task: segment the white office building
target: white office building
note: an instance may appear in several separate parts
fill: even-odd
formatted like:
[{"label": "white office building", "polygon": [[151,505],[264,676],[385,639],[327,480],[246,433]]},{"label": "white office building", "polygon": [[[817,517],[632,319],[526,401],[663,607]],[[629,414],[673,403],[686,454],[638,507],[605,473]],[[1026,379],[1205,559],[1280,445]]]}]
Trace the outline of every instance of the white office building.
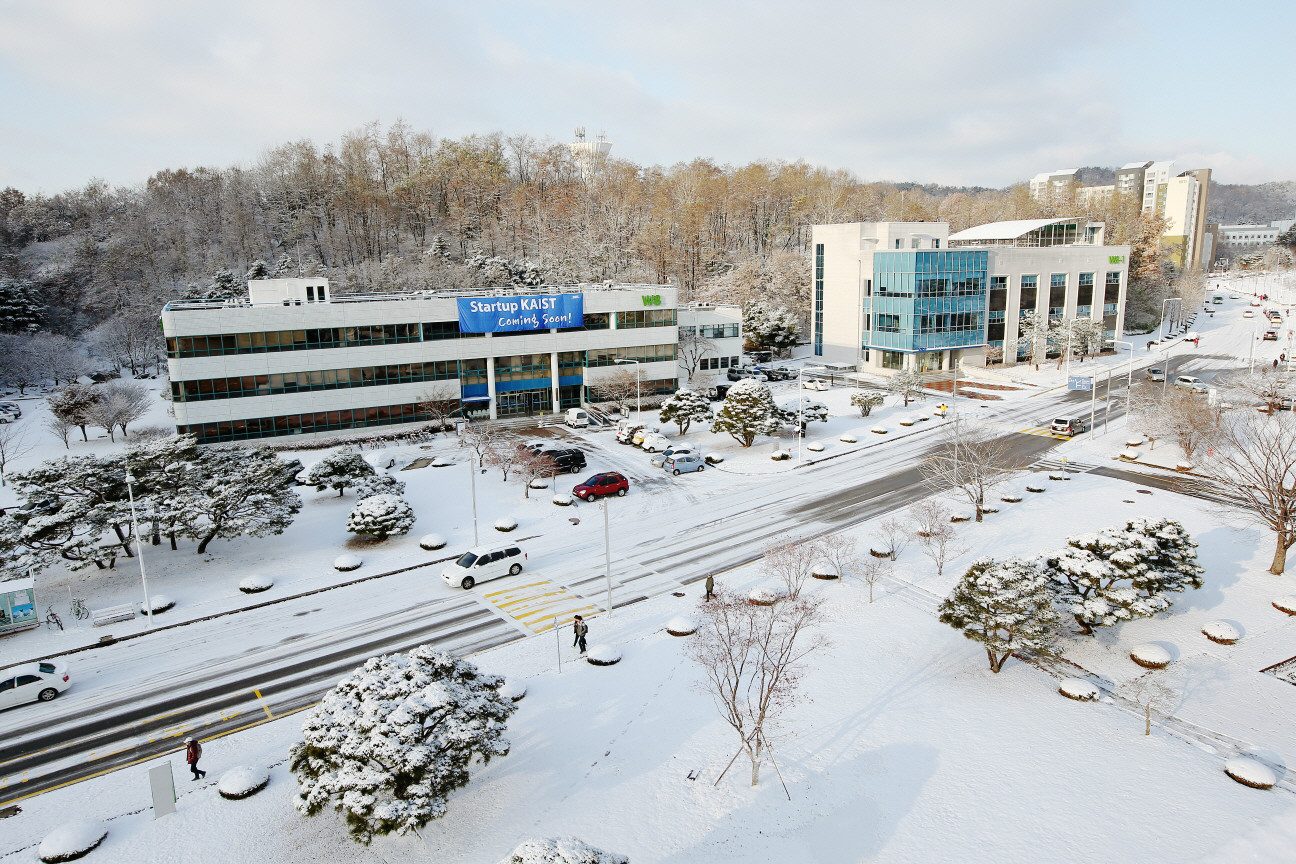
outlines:
[{"label": "white office building", "polygon": [[947,223],[851,223],[813,226],[812,346],[814,354],[825,362],[850,364],[860,370],[885,374],[902,369],[934,371],[999,362],[1014,364],[1030,350],[1020,341],[1020,318],[1038,310],[1055,319],[1100,318],[1108,339],[1120,338],[1127,285],[1129,246],[1102,246],[1103,226],[1078,217],[992,223],[950,235]]},{"label": "white office building", "polygon": [[341,430],[427,421],[425,401],[458,401],[461,416],[491,419],[552,414],[589,402],[589,386],[618,369],[633,369],[645,395],[677,389],[681,375],[678,354],[680,316],[718,338],[709,341],[705,365],[739,363],[742,342],[739,310],[731,305],[678,309],[676,288],[668,285],[583,285],[571,287],[495,288],[485,292],[438,291],[333,295],[325,278],[252,280],[247,301],[174,301],[162,311],[177,432],[194,434],[201,443],[283,436],[334,434]]}]

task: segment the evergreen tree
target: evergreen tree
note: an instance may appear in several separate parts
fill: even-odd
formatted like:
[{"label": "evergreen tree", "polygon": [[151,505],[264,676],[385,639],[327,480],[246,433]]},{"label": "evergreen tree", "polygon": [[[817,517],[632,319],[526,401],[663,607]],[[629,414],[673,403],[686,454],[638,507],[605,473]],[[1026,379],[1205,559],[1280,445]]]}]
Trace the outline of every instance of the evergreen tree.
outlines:
[{"label": "evergreen tree", "polygon": [[385,473],[376,473],[372,476],[361,478],[355,482],[354,486],[358,500],[374,495],[402,495],[406,487],[405,483]]},{"label": "evergreen tree", "polygon": [[629,859],[625,856],[604,851],[589,845],[575,837],[562,837],[528,840],[519,845],[505,858],[498,864],[629,864]]},{"label": "evergreen tree", "polygon": [[720,409],[716,414],[711,429],[712,433],[727,433],[744,447],[750,447],[757,436],[776,434],[782,425],[782,411],[774,404],[770,389],[764,382],[749,378],[738,381],[728,392]]},{"label": "evergreen tree", "polygon": [[992,672],[998,673],[1013,651],[1046,649],[1050,644],[1057,616],[1052,604],[1049,576],[1035,563],[1016,558],[999,561],[986,557],[974,562],[939,609],[940,621],[962,631],[965,637],[984,644]]},{"label": "evergreen tree", "polygon": [[347,487],[353,486],[363,478],[374,476],[375,472],[359,453],[348,448],[344,448],[311,466],[306,475],[305,484],[315,487],[318,492],[328,488],[337,489],[341,498]]},{"label": "evergreen tree", "polygon": [[1172,601],[1166,595],[1202,586],[1201,568],[1197,566],[1195,547],[1180,524],[1171,520],[1140,520],[1128,522],[1125,528],[1115,528],[1069,537],[1065,548],[1048,555],[1045,564],[1058,596],[1086,635],[1093,633],[1095,627],[1113,625],[1119,621],[1151,616],[1169,609]]},{"label": "evergreen tree", "polygon": [[245,280],[257,280],[270,278],[270,269],[265,261],[258,259],[251,264],[245,276]]},{"label": "evergreen tree", "polygon": [[799,337],[800,324],[798,315],[783,308],[775,306],[763,300],[758,300],[747,304],[743,311],[743,336],[750,345],[759,350],[772,350],[775,354],[782,355],[796,345]]},{"label": "evergreen tree", "polygon": [[295,263],[289,255],[283,254],[277,261],[270,275],[270,278],[287,278],[291,277],[295,266]]},{"label": "evergreen tree", "polygon": [[212,539],[232,539],[243,535],[257,537],[282,533],[301,509],[301,499],[291,488],[295,473],[294,467],[266,448],[210,447],[201,449],[200,478],[181,504],[185,517],[185,534],[199,540],[196,554],[203,554]]},{"label": "evergreen tree", "polygon": [[14,333],[36,331],[39,327],[43,318],[44,306],[37,288],[32,282],[0,276],[0,332]]},{"label": "evergreen tree", "polygon": [[383,540],[391,536],[403,535],[409,532],[416,520],[414,513],[409,504],[397,495],[387,494],[377,494],[361,498],[354,506],[349,515],[347,522],[347,530],[353,533],[370,536]]},{"label": "evergreen tree", "polygon": [[151,536],[156,546],[164,534],[173,550],[178,549],[177,538],[184,533],[186,502],[201,478],[203,457],[193,435],[167,437],[134,446],[127,450],[125,463],[137,480],[134,489],[141,536]]},{"label": "evergreen tree", "polygon": [[660,422],[674,422],[678,427],[681,435],[686,434],[692,422],[704,423],[714,419],[710,401],[705,397],[691,389],[683,388],[678,390],[662,404],[659,415]]},{"label": "evergreen tree", "polygon": [[446,814],[449,794],[469,783],[469,765],[478,757],[484,762],[510,752],[504,728],[516,705],[498,693],[501,678],[481,674],[472,663],[421,644],[407,653],[372,658],[328,692],[303,724],[303,741],[291,748],[290,767],[299,782],[293,805],[305,815],[315,815],[328,806],[344,814],[353,838],[367,845],[375,835],[404,834]]}]

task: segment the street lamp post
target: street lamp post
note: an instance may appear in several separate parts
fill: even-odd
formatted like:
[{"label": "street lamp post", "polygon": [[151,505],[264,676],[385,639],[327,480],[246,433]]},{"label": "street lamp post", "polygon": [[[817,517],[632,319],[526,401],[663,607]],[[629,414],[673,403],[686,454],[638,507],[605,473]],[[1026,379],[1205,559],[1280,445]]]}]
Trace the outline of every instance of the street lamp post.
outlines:
[{"label": "street lamp post", "polygon": [[1126,410],[1127,422],[1130,414],[1132,387],[1132,379],[1134,348],[1133,343],[1122,340],[1111,340],[1112,344],[1117,345],[1125,345],[1129,346],[1129,357],[1127,371],[1127,406]]},{"label": "street lamp post", "polygon": [[613,616],[610,553],[610,540],[609,517],[608,501],[606,497],[602,500],[604,516],[605,554],[606,603],[609,619]]},{"label": "street lamp post", "polygon": [[135,542],[144,596],[144,603],[149,628],[153,628],[153,612],[148,592],[145,565],[143,560],[142,545],[139,535],[135,504],[133,493],[133,484],[138,481],[128,469],[125,479],[128,489],[132,526],[132,531]]},{"label": "street lamp post", "polygon": [[1170,375],[1169,360],[1169,346],[1165,346],[1164,351],[1165,358],[1164,365],[1165,374],[1163,380],[1163,391],[1162,396],[1165,396]]},{"label": "street lamp post", "polygon": [[614,362],[618,364],[636,364],[636,422],[642,422],[641,399],[641,365],[642,361],[629,359],[615,359]]},{"label": "street lamp post", "polygon": [[473,454],[469,454],[468,462],[470,469],[470,479],[474,537],[474,547],[479,546],[477,506],[475,486],[475,478],[478,471],[478,467]]}]

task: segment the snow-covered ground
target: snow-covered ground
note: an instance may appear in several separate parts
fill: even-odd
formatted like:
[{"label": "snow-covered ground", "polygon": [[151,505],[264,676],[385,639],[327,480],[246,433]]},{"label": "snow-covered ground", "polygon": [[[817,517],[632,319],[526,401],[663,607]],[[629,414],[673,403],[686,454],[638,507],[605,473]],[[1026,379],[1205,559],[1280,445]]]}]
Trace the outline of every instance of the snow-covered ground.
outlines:
[{"label": "snow-covered ground", "polygon": [[[400,860],[428,855],[455,861],[495,861],[526,837],[572,834],[636,861],[957,861],[973,850],[990,860],[1191,860],[1216,850],[1253,854],[1296,832],[1291,780],[1266,793],[1244,788],[1223,774],[1224,758],[1254,749],[1271,764],[1296,754],[1296,687],[1258,671],[1293,655],[1293,622],[1269,603],[1296,588],[1265,572],[1272,550],[1269,536],[1222,526],[1215,505],[1084,473],[960,529],[971,551],[937,580],[932,564],[911,546],[873,605],[861,585],[814,585],[833,598],[832,647],[818,656],[776,752],[793,800],[789,803],[770,769],[754,792],[738,771],[713,788],[733,745],[664,624],[693,607],[707,562],[754,557],[763,539],[783,530],[813,533],[856,521],[812,507],[816,499],[911,466],[939,438],[938,397],[906,407],[888,403],[864,419],[849,403],[851,388],[803,394],[830,407],[830,421],[811,423],[798,460],[772,461],[774,444],[797,453],[796,438],[760,439],[750,450],[696,425],[684,436],[665,423],[663,431],[725,458],[719,469],[675,478],[649,466],[649,455],[611,442],[609,433],[547,430],[588,450],[588,471],[524,496],[522,483],[493,470],[476,477],[480,540],[528,538],[528,573],[464,593],[441,584],[435,566],[360,583],[292,604],[172,630],[70,657],[75,687],[50,705],[17,707],[0,715],[0,732],[12,739],[65,712],[184,675],[210,658],[269,663],[286,656],[279,643],[319,651],[435,609],[483,607],[520,635],[539,629],[490,605],[483,593],[539,576],[601,609],[603,521],[599,505],[554,506],[551,498],[595,470],[620,470],[632,479],[632,495],[610,502],[616,599],[682,589],[592,619],[591,643],[613,641],[625,658],[614,667],[556,662],[553,633],[542,633],[475,656],[484,669],[527,681],[528,693],[511,724],[514,753],[483,770],[422,835],[356,849],[331,814],[304,820],[288,804],[293,784],[282,763],[301,720],[290,717],[207,743],[204,766],[214,778],[235,765],[274,764],[268,790],[244,801],[223,801],[211,783],[192,784],[175,758],[181,812],[152,822],[143,764],[21,802],[22,815],[0,822],[0,855],[33,846],[54,826],[75,816],[108,820],[110,836],[89,860]],[[1132,645],[1151,642],[1167,648],[1181,696],[1171,722],[1144,739],[1140,720],[1113,702],[1081,703],[1058,696],[1056,679],[1014,660],[993,677],[978,646],[935,621],[932,612],[966,562],[981,554],[1030,556],[1135,514],[1182,519],[1200,545],[1207,586],[1178,598],[1173,613],[1067,641],[1065,655],[1109,689],[1143,672],[1127,658]],[[418,520],[408,536],[358,544],[344,529],[355,496],[303,489],[303,511],[283,536],[215,543],[200,557],[191,542],[145,549],[150,589],[177,601],[158,624],[194,619],[455,555],[473,542],[467,453],[447,439],[389,450]],[[957,399],[957,411],[985,417],[1008,431],[1039,431],[1054,416],[1088,410],[1086,395],[1065,392],[1065,369],[1019,366],[967,378],[1020,389],[983,389],[1001,400]],[[1205,378],[1249,361],[1257,319],[1242,319],[1245,296],[1196,319],[1199,347],[1178,340],[1147,351],[1147,337],[1132,336],[1136,382],[1149,364]],[[69,588],[94,608],[141,600],[136,562],[119,559],[116,570],[42,574],[38,603],[66,613]],[[0,663],[91,645],[104,631],[65,616],[66,633],[41,628],[0,639]],[[1082,465],[1111,465],[1132,434],[1116,403],[1110,429],[1100,425],[1049,454]],[[42,401],[28,399],[21,420],[39,446],[12,470],[69,452],[43,428]],[[1124,375],[1128,354],[1072,365],[1071,374]],[[1236,646],[1211,643],[1200,630],[1223,620],[1243,634]],[[748,589],[764,580],[753,564],[720,576],[730,587]],[[274,588],[249,597],[237,583],[253,572],[273,576]],[[1254,342],[1256,363],[1270,363],[1289,343]],[[331,563],[347,550],[365,560],[359,571],[338,573]],[[1142,461],[1174,466],[1174,447],[1160,443]],[[444,550],[424,552],[417,539],[433,531],[449,539]],[[93,438],[71,453],[104,452],[120,445]],[[780,404],[797,399],[793,382],[772,385]],[[143,620],[107,628],[118,636],[145,628]],[[440,455],[453,465],[398,469]],[[162,404],[141,426],[170,424]],[[520,523],[506,536],[491,528],[503,516]],[[873,523],[848,527],[869,546]],[[288,453],[309,465],[327,451]],[[4,777],[7,794],[22,778]]]}]

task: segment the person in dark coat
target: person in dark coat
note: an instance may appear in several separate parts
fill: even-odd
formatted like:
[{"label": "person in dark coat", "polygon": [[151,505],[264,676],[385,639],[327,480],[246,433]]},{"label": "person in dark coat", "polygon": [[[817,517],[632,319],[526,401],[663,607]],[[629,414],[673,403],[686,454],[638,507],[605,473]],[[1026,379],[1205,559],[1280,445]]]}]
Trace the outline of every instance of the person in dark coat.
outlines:
[{"label": "person in dark coat", "polygon": [[185,738],[186,750],[186,761],[190,768],[193,774],[192,780],[197,780],[205,776],[206,772],[199,769],[198,764],[202,754],[202,748],[200,743],[192,737]]},{"label": "person in dark coat", "polygon": [[585,654],[587,649],[586,639],[588,632],[588,626],[580,615],[575,615],[573,625],[574,638],[573,647],[579,647],[581,656]]},{"label": "person in dark coat", "polygon": [[709,573],[705,581],[705,593],[704,600],[708,601],[712,599],[714,595],[714,576]]}]

